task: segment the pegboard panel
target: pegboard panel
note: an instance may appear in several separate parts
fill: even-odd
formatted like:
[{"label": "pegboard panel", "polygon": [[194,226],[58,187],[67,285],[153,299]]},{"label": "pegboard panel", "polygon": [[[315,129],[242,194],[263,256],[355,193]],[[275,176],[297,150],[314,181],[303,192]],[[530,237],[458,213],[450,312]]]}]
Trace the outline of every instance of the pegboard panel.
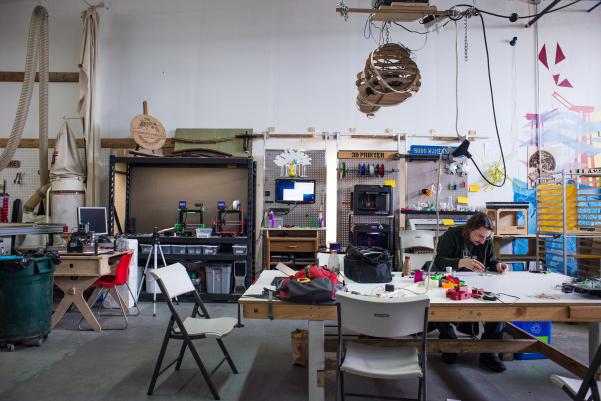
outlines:
[{"label": "pegboard panel", "polygon": [[[12,213],[12,204],[15,199],[21,199],[23,204],[31,197],[40,186],[39,175],[39,153],[38,149],[28,148],[18,148],[15,153],[12,159],[20,162],[20,167],[16,168],[6,168],[0,172],[0,183],[5,179],[7,183],[6,191],[10,196],[9,219]],[[105,148],[100,151],[100,158],[108,165],[111,149]],[[101,186],[108,181],[108,168],[102,172],[106,173],[101,177]],[[81,148],[79,152],[82,162],[85,162],[85,149]],[[22,179],[20,184],[14,181],[18,172],[22,173]],[[48,159],[51,162],[54,149],[50,148]],[[106,197],[102,197],[101,202],[103,205]],[[1,147],[0,152],[5,151]]]},{"label": "pegboard panel", "polygon": [[[394,180],[396,184],[393,190],[393,211],[399,210],[399,202],[400,196],[405,194],[400,187],[400,160],[395,160],[368,158],[361,159],[338,159],[337,174],[338,178],[337,205],[337,241],[344,247],[348,246],[350,241],[349,234],[349,216],[352,215],[351,198],[354,186],[359,184],[372,185],[384,185],[386,180]],[[393,219],[383,216],[367,216],[360,215],[356,216],[352,216],[352,223],[372,223],[393,224]],[[372,165],[379,165],[383,164],[385,171],[383,176],[360,175],[359,170],[359,164]],[[341,174],[342,163],[345,163],[347,170],[346,174]]]},{"label": "pegboard panel", "polygon": [[[422,189],[436,189],[437,176],[438,172],[438,161],[415,160],[407,162],[407,208],[417,208],[420,203],[429,203],[433,205],[435,202],[435,191],[429,199],[422,194]],[[468,177],[455,174],[450,174],[445,170],[448,163],[443,161],[441,165],[441,171],[440,182],[441,190],[439,198],[439,202],[441,205],[441,210],[457,210],[457,196],[467,196],[469,189]]]},{"label": "pegboard panel", "polygon": [[[274,159],[285,150],[265,150],[264,183],[264,201],[263,210],[266,212],[273,209],[288,209],[289,213],[283,216],[276,215],[276,217],[283,217],[284,225],[291,226],[310,226],[313,219],[317,219],[321,207],[325,223],[326,215],[326,183],[327,175],[325,150],[318,150],[304,151],[311,159],[311,165],[305,167],[305,178],[314,179],[316,182],[316,199],[314,204],[303,204],[291,205],[275,203],[275,180],[281,178],[281,168],[274,163]],[[325,243],[325,231],[319,231],[319,242],[322,247]]]}]

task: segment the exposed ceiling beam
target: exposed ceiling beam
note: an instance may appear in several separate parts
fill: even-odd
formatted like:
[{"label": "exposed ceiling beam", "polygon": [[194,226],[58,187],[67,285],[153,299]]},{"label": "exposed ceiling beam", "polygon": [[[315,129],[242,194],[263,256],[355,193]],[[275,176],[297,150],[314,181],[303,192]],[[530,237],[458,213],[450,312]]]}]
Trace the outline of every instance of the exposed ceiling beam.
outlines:
[{"label": "exposed ceiling beam", "polygon": [[601,5],[601,1],[598,2],[598,3],[589,9],[588,8],[587,12],[591,12],[592,11]]},{"label": "exposed ceiling beam", "polygon": [[527,23],[526,27],[529,27],[533,25],[539,19],[548,12],[556,5],[562,0],[554,0],[538,14]]},{"label": "exposed ceiling beam", "polygon": [[[49,72],[49,82],[60,82],[77,83],[79,80],[79,72]],[[24,82],[24,72],[6,71],[0,71],[0,82]],[[39,73],[36,73],[35,81],[39,83]]]}]

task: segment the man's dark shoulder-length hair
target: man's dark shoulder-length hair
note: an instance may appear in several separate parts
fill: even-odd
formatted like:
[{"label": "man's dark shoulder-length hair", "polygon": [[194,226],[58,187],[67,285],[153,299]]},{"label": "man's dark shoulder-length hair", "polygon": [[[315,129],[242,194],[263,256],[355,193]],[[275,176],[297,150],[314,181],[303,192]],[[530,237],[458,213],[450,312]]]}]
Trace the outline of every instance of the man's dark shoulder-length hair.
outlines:
[{"label": "man's dark shoulder-length hair", "polygon": [[470,232],[484,227],[485,228],[492,231],[494,230],[494,226],[492,221],[489,216],[482,212],[477,212],[469,218],[465,225],[463,230],[464,236],[468,237]]}]

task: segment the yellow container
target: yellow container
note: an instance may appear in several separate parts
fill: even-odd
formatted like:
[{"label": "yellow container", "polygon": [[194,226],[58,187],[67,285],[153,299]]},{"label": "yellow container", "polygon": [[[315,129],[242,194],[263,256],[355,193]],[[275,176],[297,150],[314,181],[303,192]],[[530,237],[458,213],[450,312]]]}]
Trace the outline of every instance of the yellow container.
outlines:
[{"label": "yellow container", "polygon": [[[555,232],[559,233],[563,232],[564,227],[563,210],[563,186],[560,184],[542,184],[537,186],[537,196],[538,230],[545,232]],[[577,189],[575,184],[565,184],[566,196],[566,231],[577,230]]]}]

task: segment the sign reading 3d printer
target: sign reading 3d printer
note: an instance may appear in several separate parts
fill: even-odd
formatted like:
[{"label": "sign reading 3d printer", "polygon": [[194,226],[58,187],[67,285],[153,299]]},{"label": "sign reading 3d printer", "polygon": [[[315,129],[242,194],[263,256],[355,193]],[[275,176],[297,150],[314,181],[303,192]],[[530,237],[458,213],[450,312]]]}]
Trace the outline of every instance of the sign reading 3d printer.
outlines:
[{"label": "sign reading 3d printer", "polygon": [[397,152],[385,151],[339,151],[337,154],[338,159],[378,159],[395,160],[399,159],[399,155]]}]

